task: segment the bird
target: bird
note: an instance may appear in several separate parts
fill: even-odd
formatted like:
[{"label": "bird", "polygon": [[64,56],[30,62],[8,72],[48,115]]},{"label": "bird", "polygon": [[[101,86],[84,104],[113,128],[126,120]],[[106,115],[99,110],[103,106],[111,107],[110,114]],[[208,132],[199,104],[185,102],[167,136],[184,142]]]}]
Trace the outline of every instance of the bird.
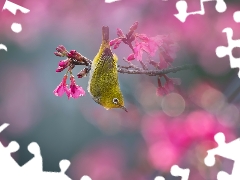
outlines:
[{"label": "bird", "polygon": [[112,53],[109,42],[109,27],[103,25],[102,30],[102,42],[99,50],[92,62],[91,67],[88,84],[88,91],[92,97],[94,101],[102,106],[106,109],[119,108],[121,108],[127,112],[128,112],[125,106],[124,105],[124,98],[120,88],[120,85],[118,79],[118,74],[117,67],[118,57],[114,54]]}]

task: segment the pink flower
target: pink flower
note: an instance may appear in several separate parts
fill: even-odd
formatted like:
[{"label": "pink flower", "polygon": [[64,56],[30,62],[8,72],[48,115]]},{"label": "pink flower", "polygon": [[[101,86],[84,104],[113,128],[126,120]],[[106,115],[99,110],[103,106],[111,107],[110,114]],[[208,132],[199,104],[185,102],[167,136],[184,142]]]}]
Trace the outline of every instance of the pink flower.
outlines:
[{"label": "pink flower", "polygon": [[162,35],[158,35],[154,37],[149,37],[145,34],[136,34],[136,38],[137,37],[143,42],[138,43],[137,41],[134,49],[134,55],[137,60],[142,60],[142,52],[144,51],[150,55],[152,57],[154,56],[158,49],[159,51],[160,49],[159,57],[160,59],[159,68],[162,69],[166,68],[172,63],[176,56],[176,51],[180,48],[175,44],[173,42],[169,36]]},{"label": "pink flower", "polygon": [[67,75],[64,75],[62,82],[61,82],[53,92],[56,96],[62,96],[64,93],[64,91],[67,95],[69,99],[70,97],[70,92],[68,88],[68,87],[67,83],[66,85]]},{"label": "pink flower", "polygon": [[136,44],[134,48],[134,54],[136,59],[140,61],[142,60],[142,54],[144,50],[148,54],[153,57],[158,49],[162,46],[162,41],[159,36],[149,38],[144,34],[138,34],[136,35],[140,40],[141,38],[142,42],[136,42]]},{"label": "pink flower", "polygon": [[85,95],[85,92],[82,87],[78,86],[76,83],[73,75],[71,75],[70,80],[71,82],[70,87],[70,91],[71,97],[76,98],[80,97],[81,96]]}]

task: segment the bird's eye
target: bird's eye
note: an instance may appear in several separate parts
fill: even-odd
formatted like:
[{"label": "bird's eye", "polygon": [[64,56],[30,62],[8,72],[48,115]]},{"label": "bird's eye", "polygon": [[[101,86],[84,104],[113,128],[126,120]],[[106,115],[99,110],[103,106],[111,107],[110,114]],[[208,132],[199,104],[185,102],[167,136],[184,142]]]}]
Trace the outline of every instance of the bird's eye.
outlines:
[{"label": "bird's eye", "polygon": [[114,104],[118,104],[119,100],[117,98],[113,98],[113,102]]}]

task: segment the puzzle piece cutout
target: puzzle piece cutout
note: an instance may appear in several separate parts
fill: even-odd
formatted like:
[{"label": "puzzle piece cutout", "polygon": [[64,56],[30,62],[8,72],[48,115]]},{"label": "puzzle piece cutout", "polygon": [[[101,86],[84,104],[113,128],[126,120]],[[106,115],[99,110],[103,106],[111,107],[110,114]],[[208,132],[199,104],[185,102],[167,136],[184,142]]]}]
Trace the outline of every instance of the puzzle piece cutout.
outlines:
[{"label": "puzzle piece cutout", "polygon": [[215,9],[220,13],[224,12],[225,10],[226,12],[227,7],[225,2],[223,1],[225,0],[200,0],[200,3],[201,7],[200,11],[190,12],[188,14],[187,10],[188,6],[186,1],[185,0],[181,0],[176,3],[176,9],[178,10],[178,14],[174,14],[174,16],[180,20],[181,22],[185,22],[186,18],[190,15],[194,15],[197,14],[201,15],[205,14],[205,11],[203,3],[205,2],[212,1],[216,1],[216,4]]},{"label": "puzzle piece cutout", "polygon": [[[5,9],[9,10],[12,14],[16,15],[17,10],[19,10],[23,13],[27,13],[31,11],[30,10],[14,3],[10,1],[6,0],[2,10],[6,10]],[[18,33],[22,31],[22,25],[18,23],[14,22],[13,24],[12,22],[11,28],[13,32]]]},{"label": "puzzle piece cutout", "polygon": [[4,123],[4,124],[0,126],[0,133],[10,125],[6,123]]},{"label": "puzzle piece cutout", "polygon": [[[0,178],[0,179],[4,179],[5,178],[1,178],[1,176],[4,177],[8,176],[9,179],[12,179],[17,178],[17,174],[21,173],[19,171],[19,169],[20,167],[16,161],[11,157],[11,153],[17,152],[19,148],[19,144],[17,142],[13,141],[12,142],[11,141],[7,147],[4,147],[1,142],[0,143],[0,157],[1,161],[0,166],[1,171]],[[9,162],[7,163],[1,163],[3,162]],[[13,172],[15,173],[12,173]]]},{"label": "puzzle piece cutout", "polygon": [[240,170],[239,172],[240,166],[240,155],[239,151],[240,147],[240,138],[237,139],[228,143],[225,143],[225,137],[223,133],[217,133],[214,138],[218,145],[218,147],[207,151],[208,154],[204,161],[207,166],[213,166],[215,163],[215,155],[217,155],[233,160],[234,162],[232,173],[233,174],[229,174],[223,171],[220,171],[217,176],[217,179],[220,180],[236,180],[240,179]]},{"label": "puzzle piece cutout", "polygon": [[[28,147],[28,151],[32,154],[34,155],[34,157],[22,166],[18,166],[20,165],[11,157],[11,153],[18,151],[19,147],[18,143],[14,141],[11,141],[7,147],[4,147],[0,141],[0,160],[1,158],[0,165],[0,179],[18,179],[23,180],[21,179],[28,180],[51,180],[55,179],[62,180],[71,180],[65,173],[69,167],[70,165],[70,161],[66,160],[61,160],[59,164],[60,170],[60,172],[47,172],[43,171],[43,163],[42,159],[41,152],[39,145],[35,142],[30,143]],[[0,126],[0,132],[1,132],[10,124],[4,124]],[[84,176],[80,179],[83,180],[90,180],[92,179],[88,176]]]},{"label": "puzzle piece cutout", "polygon": [[121,0],[105,0],[105,3],[111,3],[116,2]]},{"label": "puzzle piece cutout", "polygon": [[34,158],[33,158],[26,163],[22,166],[22,170],[27,172],[28,171],[36,173],[38,172],[42,172],[43,168],[43,163],[42,159],[39,145],[35,142],[33,142],[29,144],[28,149],[29,152],[34,155]]},{"label": "puzzle piece cutout", "polygon": [[240,23],[240,11],[236,11],[233,16],[235,22]]},{"label": "puzzle piece cutout", "polygon": [[[171,167],[171,171],[170,171],[172,175],[177,177],[180,176],[183,178],[180,180],[188,180],[190,172],[190,170],[188,169],[183,169],[178,166],[178,165],[174,165]],[[165,178],[161,176],[159,176],[154,179],[155,180],[165,180]]]},{"label": "puzzle piece cutout", "polygon": [[88,176],[84,175],[81,179],[82,180],[93,180]]},{"label": "puzzle piece cutout", "polygon": [[[240,68],[240,58],[234,58],[232,54],[232,52],[233,48],[238,47],[240,47],[240,39],[236,40],[234,40],[232,39],[233,35],[233,31],[232,28],[226,27],[228,28],[226,28],[221,32],[225,32],[227,36],[228,42],[228,47],[220,46],[219,45],[216,49],[216,55],[220,58],[221,58],[227,55],[229,56],[230,63],[230,67],[233,68]],[[239,70],[238,76],[240,79],[240,72]]]}]

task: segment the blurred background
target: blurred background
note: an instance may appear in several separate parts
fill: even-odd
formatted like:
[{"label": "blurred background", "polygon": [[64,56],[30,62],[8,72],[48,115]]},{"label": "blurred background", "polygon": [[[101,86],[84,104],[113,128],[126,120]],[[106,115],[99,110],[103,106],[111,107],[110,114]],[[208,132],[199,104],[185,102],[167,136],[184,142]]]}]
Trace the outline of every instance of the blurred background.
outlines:
[{"label": "blurred background", "polygon": [[[168,180],[180,180],[180,177],[173,177],[170,173],[171,166],[176,164],[183,168],[190,168],[190,179],[216,179],[217,172],[221,170],[231,173],[233,162],[217,156],[217,163],[212,167],[206,167],[203,161],[207,154],[206,151],[217,146],[213,138],[217,132],[224,132],[227,142],[239,137],[240,133],[239,120],[239,93],[240,87],[237,69],[230,69],[229,57],[219,58],[215,55],[215,50],[219,45],[228,46],[226,34],[221,31],[228,26],[234,30],[233,39],[240,39],[240,24],[234,23],[233,14],[236,10],[240,10],[240,2],[236,0],[227,0],[227,10],[223,13],[218,13],[215,9],[215,1],[204,3],[205,15],[189,16],[184,24],[172,15],[178,13],[175,5],[177,1],[145,0],[120,1],[108,4],[101,0],[60,0],[56,1],[44,0],[39,1],[25,0],[11,0],[15,3],[31,10],[28,14],[24,14],[19,11],[14,15],[7,10],[1,11],[0,20],[0,43],[7,45],[8,51],[0,50],[0,123],[10,123],[9,127],[1,133],[1,140],[5,145],[14,140],[20,144],[20,150],[12,155],[21,166],[34,157],[28,152],[27,147],[31,142],[37,142],[41,148],[44,171],[60,171],[59,162],[63,159],[69,159],[72,163],[66,174],[74,180],[80,179],[84,175],[88,175],[94,180],[152,180],[157,176],[163,176]],[[101,43],[101,27],[106,24],[110,29],[110,39],[117,38],[116,29],[121,28],[125,33],[135,21],[139,22],[137,32],[153,36],[174,33],[180,48],[176,55],[173,66],[178,66],[186,64],[195,64],[199,65],[197,69],[168,74],[172,77],[180,78],[182,82],[175,92],[161,97],[156,95],[157,83],[157,78],[144,75],[119,74],[120,83],[125,99],[125,104],[129,112],[127,113],[121,109],[106,110],[94,102],[88,93],[81,98],[68,100],[66,96],[59,98],[54,95],[53,91],[61,81],[64,74],[55,72],[61,58],[54,56],[55,48],[62,43],[68,50],[74,49],[92,60],[97,52]],[[119,64],[126,65],[121,59],[128,56],[132,51],[122,43],[119,48],[113,51],[119,56]],[[188,0],[188,12],[200,10],[200,0]],[[13,22],[21,23],[23,28],[22,32],[18,33],[11,32],[11,26]],[[75,80],[87,91],[88,77]],[[240,57],[240,50],[234,47],[233,52],[234,57]],[[79,66],[74,69],[75,76],[83,68]],[[4,6],[4,1],[0,1],[0,7]]]}]

